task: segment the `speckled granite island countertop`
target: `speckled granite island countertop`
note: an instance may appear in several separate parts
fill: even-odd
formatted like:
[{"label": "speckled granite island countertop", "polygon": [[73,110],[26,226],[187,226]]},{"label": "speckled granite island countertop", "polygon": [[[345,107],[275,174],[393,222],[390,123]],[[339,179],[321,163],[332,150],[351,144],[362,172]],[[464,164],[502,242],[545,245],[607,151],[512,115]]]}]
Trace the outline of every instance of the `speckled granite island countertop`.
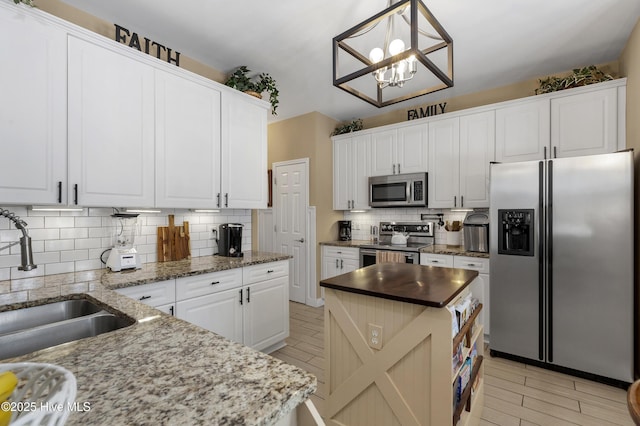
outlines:
[{"label": "speckled granite island countertop", "polygon": [[[115,314],[128,316],[138,321],[134,325],[105,334],[72,342],[0,362],[16,362],[23,361],[52,363],[65,367],[75,375],[78,386],[76,402],[90,404],[90,411],[71,413],[67,425],[122,425],[197,424],[220,425],[268,425],[276,422],[309,397],[318,386],[315,376],[270,356],[230,341],[216,334],[168,315],[110,290],[107,286],[124,286],[127,277],[144,282],[216,270],[229,269],[222,258],[212,258],[207,262],[203,258],[154,266],[157,275],[151,276],[152,265],[130,274],[103,273],[109,275],[104,285],[98,280],[89,283],[90,290],[84,293]],[[0,311],[57,300],[82,297],[73,287],[62,287],[57,297],[1,306]],[[236,267],[281,260],[280,255],[255,253],[235,262]],[[87,273],[67,274],[59,279],[70,281],[69,275],[78,275],[78,279],[87,280]],[[50,282],[57,276],[48,276]]]}]

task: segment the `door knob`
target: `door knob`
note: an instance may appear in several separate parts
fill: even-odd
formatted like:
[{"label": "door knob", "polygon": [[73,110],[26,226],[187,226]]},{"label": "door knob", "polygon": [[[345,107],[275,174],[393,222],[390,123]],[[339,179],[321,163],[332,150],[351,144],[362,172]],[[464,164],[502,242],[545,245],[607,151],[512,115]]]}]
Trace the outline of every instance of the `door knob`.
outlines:
[{"label": "door knob", "polygon": [[294,241],[297,241],[301,243],[304,243],[305,241],[305,239],[303,238],[299,239]]}]

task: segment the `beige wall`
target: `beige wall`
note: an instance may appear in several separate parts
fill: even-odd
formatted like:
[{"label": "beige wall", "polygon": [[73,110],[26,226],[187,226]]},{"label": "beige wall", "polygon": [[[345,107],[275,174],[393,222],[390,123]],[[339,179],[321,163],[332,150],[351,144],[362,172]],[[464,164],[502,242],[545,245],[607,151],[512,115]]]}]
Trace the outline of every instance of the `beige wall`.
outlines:
[{"label": "beige wall", "polygon": [[[46,12],[113,40],[115,37],[115,30],[114,23],[105,21],[69,5],[59,0],[36,0],[37,7]],[[180,67],[215,81],[219,82],[223,82],[226,78],[224,73],[218,70],[212,68],[181,54],[180,57]],[[137,32],[136,28],[126,28],[130,31]],[[144,34],[139,34],[140,37],[144,37]],[[164,42],[158,40],[159,44]],[[171,48],[173,46],[166,46]],[[179,51],[181,49],[174,49]]]},{"label": "beige wall", "polygon": [[[640,120],[637,119],[640,115],[640,19],[634,29],[620,58],[620,74],[627,77],[626,141],[627,147],[634,149],[635,167],[635,258],[635,272],[636,282],[640,281],[640,206],[638,193],[640,189]],[[640,316],[638,316],[636,324],[636,339],[635,343],[636,353],[636,373],[640,372]],[[636,295],[636,309],[638,309],[640,295]]]},{"label": "beige wall", "polygon": [[[342,212],[333,211],[333,173],[332,144],[329,135],[338,123],[334,120],[317,112],[313,112],[293,118],[273,123],[268,126],[268,167],[271,168],[273,163],[301,158],[309,158],[309,201],[311,206],[316,206],[316,234],[317,242],[337,239],[337,221],[343,218]],[[321,266],[320,247],[316,245],[316,271],[317,275],[316,287],[320,276]],[[320,287],[317,287],[317,295]]]}]

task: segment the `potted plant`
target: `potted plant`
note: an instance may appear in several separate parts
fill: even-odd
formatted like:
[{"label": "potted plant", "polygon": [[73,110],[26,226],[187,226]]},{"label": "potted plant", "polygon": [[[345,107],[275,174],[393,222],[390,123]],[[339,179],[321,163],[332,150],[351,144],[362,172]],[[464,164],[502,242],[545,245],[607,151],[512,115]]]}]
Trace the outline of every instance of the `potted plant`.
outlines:
[{"label": "potted plant", "polygon": [[225,85],[259,98],[263,98],[261,94],[265,91],[269,93],[269,100],[272,106],[272,114],[277,115],[276,110],[279,101],[278,100],[279,92],[276,86],[276,82],[268,73],[261,73],[258,75],[253,77],[249,77],[250,70],[245,66],[240,66],[232,73],[230,75],[225,83]]},{"label": "potted plant", "polygon": [[535,92],[537,94],[549,93],[557,91],[606,81],[613,80],[612,76],[603,72],[593,65],[591,65],[586,67],[573,69],[570,75],[563,77],[558,77],[552,76],[539,80],[540,86]]}]

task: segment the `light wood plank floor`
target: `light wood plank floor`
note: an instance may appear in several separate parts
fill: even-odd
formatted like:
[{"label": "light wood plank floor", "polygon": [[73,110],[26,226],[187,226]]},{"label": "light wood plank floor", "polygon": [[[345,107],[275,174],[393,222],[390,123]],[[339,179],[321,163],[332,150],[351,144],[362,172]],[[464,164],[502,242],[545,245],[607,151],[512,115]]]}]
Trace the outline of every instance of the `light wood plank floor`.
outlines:
[{"label": "light wood plank floor", "polygon": [[[499,358],[492,358],[487,351],[485,358],[485,405],[483,412],[481,425],[529,426],[538,425],[543,426],[582,425],[595,426],[618,425],[633,425],[626,404],[626,392],[621,389],[586,380]],[[287,346],[271,354],[284,361],[295,365],[317,376],[318,380],[318,390],[311,398],[322,415],[326,393],[324,381],[324,342],[323,338],[324,308],[314,308],[290,301],[290,336],[287,340]]]}]

